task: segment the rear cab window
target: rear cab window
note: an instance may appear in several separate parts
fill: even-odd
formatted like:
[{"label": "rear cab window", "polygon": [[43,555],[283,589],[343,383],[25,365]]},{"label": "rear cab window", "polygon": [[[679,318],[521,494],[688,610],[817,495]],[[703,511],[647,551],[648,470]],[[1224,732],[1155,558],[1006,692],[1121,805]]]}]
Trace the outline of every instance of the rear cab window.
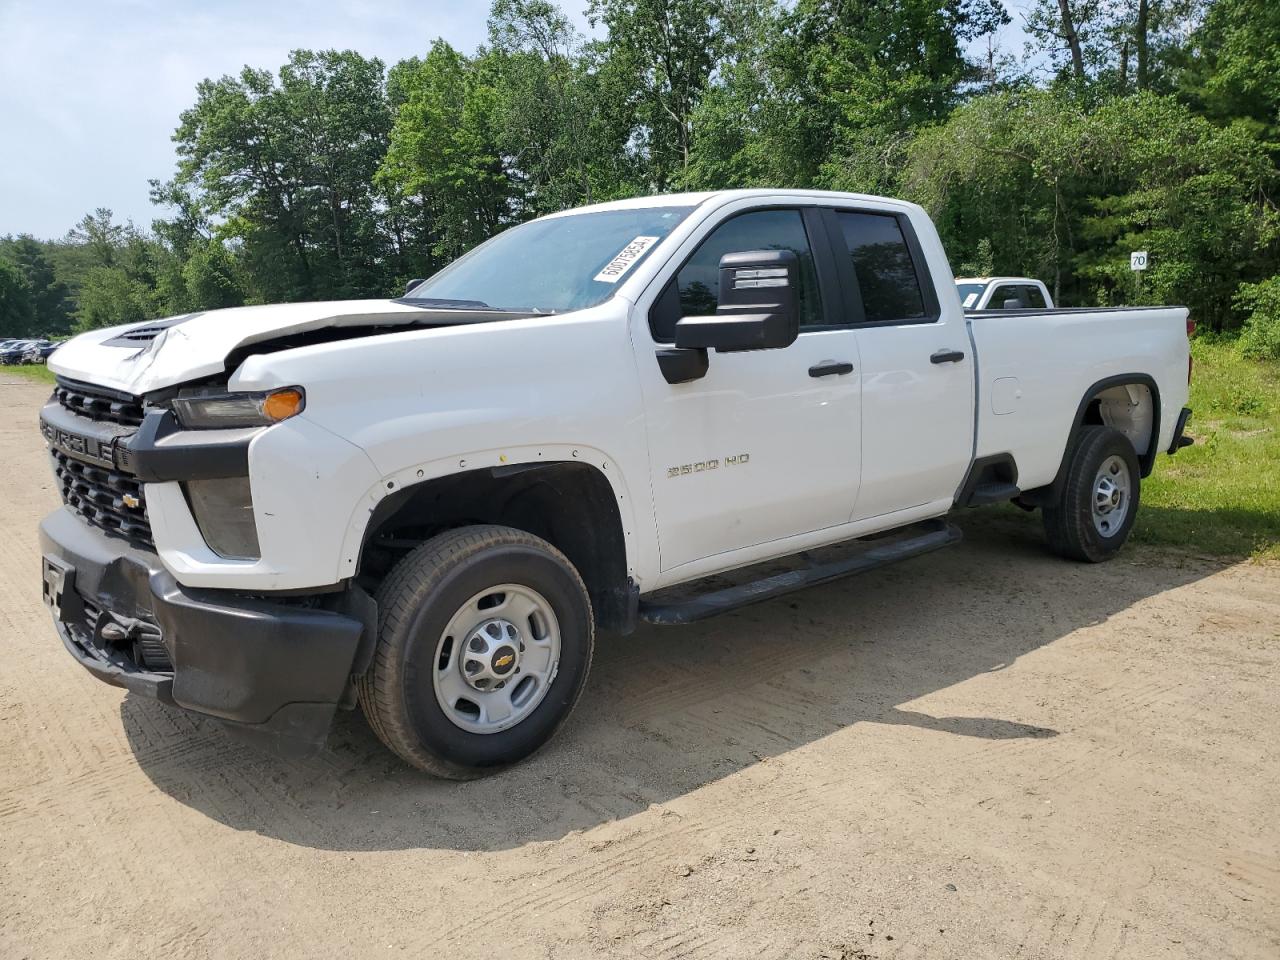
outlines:
[{"label": "rear cab window", "polygon": [[[1022,308],[1027,306],[1024,296],[1024,288],[1007,285],[1002,285],[995,290],[988,304],[988,309],[1006,309],[1006,302],[1010,300],[1019,300]],[[1010,306],[1010,310],[1018,307]]]},{"label": "rear cab window", "polygon": [[893,214],[839,210],[835,213],[860,294],[865,322],[879,324],[931,322],[937,318],[932,287],[926,289],[927,277],[923,277],[918,249],[914,251],[899,217]]}]

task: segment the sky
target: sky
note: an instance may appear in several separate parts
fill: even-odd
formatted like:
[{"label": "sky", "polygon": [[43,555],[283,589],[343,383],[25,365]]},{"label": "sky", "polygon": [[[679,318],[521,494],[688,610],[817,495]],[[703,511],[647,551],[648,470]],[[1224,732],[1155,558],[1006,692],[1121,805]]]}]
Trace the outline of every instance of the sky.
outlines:
[{"label": "sky", "polygon": [[[29,233],[41,238],[59,238],[97,206],[111,208],[119,222],[128,219],[145,228],[161,211],[149,202],[147,180],[171,178],[176,162],[171,138],[181,111],[193,103],[198,81],[237,72],[246,64],[275,71],[294,48],[352,49],[390,64],[425,51],[437,36],[468,53],[486,39],[488,0],[123,0],[0,0],[0,234]],[[587,0],[561,0],[561,6],[585,33]],[[1017,48],[1019,30],[1016,22],[1001,39],[1005,49]]]},{"label": "sky", "polygon": [[[0,234],[27,232],[42,238],[61,237],[88,212],[101,205],[145,228],[161,212],[149,202],[147,180],[171,178],[176,162],[171,138],[180,112],[194,102],[196,84],[202,79],[237,73],[244,64],[277,70],[293,48],[353,49],[389,64],[425,51],[437,36],[468,52],[486,40],[488,0],[121,0],[0,0]],[[587,0],[568,0],[561,5],[585,32]]]}]

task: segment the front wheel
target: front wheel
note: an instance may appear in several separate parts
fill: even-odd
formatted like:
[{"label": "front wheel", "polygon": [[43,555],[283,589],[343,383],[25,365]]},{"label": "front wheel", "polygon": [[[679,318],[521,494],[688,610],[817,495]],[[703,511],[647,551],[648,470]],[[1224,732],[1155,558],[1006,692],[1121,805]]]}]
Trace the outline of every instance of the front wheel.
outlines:
[{"label": "front wheel", "polygon": [[528,533],[507,527],[485,525],[461,528],[435,537],[413,551],[393,569],[378,591],[379,637],[373,663],[358,684],[359,701],[372,728],[384,743],[411,764],[436,776],[466,780],[496,771],[529,756],[550,739],[568,717],[585,684],[593,653],[594,625],[588,593],[574,566],[554,546]]},{"label": "front wheel", "polygon": [[1043,510],[1043,521],[1050,548],[1064,557],[1094,563],[1108,560],[1115,556],[1127,540],[1135,520],[1140,500],[1140,466],[1132,444],[1122,433],[1110,427],[1091,425],[1082,428],[1072,454],[1065,483],[1058,499]]}]

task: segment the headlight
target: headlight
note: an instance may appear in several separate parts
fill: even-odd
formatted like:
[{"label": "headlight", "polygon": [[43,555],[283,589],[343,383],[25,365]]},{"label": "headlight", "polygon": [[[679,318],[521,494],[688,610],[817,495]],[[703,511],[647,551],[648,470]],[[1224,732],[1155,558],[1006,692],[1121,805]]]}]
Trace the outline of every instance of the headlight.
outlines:
[{"label": "headlight", "polygon": [[248,427],[269,425],[299,414],[305,407],[305,395],[301,387],[290,387],[267,392],[189,394],[175,398],[171,404],[182,427],[194,429]]}]

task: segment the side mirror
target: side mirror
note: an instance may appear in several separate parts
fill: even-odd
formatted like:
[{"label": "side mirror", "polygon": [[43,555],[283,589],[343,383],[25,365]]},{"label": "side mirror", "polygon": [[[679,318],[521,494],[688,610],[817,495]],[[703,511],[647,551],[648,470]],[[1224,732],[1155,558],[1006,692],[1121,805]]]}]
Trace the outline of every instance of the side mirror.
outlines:
[{"label": "side mirror", "polygon": [[415,278],[417,279],[412,279],[406,283],[404,294],[406,296],[414,290],[418,286],[424,282],[424,278]]},{"label": "side mirror", "polygon": [[1011,298],[1003,300],[1002,308],[1008,310],[1018,310],[1026,308],[1022,300],[1018,298]]},{"label": "side mirror", "polygon": [[798,258],[791,250],[758,250],[725,254],[719,262],[719,301],[715,315],[682,318],[675,324],[675,345],[677,349],[712,349],[722,352],[783,348],[794,342],[799,334],[799,311],[797,302]]}]

